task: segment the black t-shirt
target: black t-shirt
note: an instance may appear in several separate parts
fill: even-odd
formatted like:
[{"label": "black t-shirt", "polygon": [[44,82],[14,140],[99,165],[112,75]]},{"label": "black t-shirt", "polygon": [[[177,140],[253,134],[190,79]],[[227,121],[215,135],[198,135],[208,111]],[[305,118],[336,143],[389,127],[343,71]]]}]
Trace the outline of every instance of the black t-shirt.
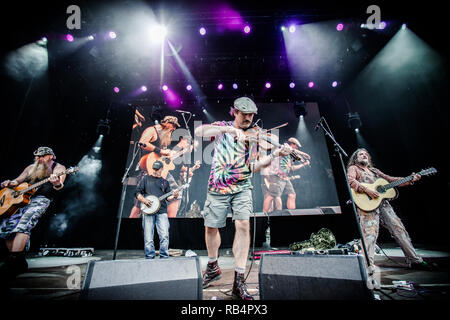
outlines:
[{"label": "black t-shirt", "polygon": [[[153,195],[159,198],[161,196],[171,191],[170,185],[168,181],[161,177],[158,178],[151,175],[145,175],[139,182],[136,189],[135,196],[139,194],[143,195],[144,197],[147,195]],[[163,200],[161,203],[161,207],[157,213],[167,213],[167,200]]]}]

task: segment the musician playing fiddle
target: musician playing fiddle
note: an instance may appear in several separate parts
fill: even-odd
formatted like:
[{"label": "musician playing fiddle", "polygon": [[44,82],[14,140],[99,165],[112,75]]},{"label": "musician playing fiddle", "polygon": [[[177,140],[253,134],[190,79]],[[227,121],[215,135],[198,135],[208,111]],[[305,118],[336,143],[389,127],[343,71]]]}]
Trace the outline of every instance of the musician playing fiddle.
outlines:
[{"label": "musician playing fiddle", "polygon": [[[207,197],[204,208],[205,239],[209,260],[203,276],[203,288],[208,287],[212,282],[221,278],[221,270],[218,264],[218,252],[221,242],[221,238],[218,228],[225,227],[228,209],[230,205],[235,228],[235,235],[233,243],[233,253],[235,260],[235,272],[232,291],[233,298],[244,300],[254,300],[248,292],[244,277],[249,250],[250,240],[250,231],[249,217],[253,211],[252,196],[251,190],[252,186],[251,180],[252,174],[268,166],[276,157],[289,155],[293,149],[286,144],[279,147],[269,155],[260,157],[257,151],[258,143],[248,141],[250,134],[258,133],[259,128],[252,126],[254,116],[257,112],[257,106],[252,100],[246,97],[240,97],[234,101],[230,114],[234,117],[234,121],[222,121],[197,127],[194,133],[198,136],[214,138],[215,147],[208,186]],[[269,148],[268,144],[264,146],[259,143],[259,147]]]}]

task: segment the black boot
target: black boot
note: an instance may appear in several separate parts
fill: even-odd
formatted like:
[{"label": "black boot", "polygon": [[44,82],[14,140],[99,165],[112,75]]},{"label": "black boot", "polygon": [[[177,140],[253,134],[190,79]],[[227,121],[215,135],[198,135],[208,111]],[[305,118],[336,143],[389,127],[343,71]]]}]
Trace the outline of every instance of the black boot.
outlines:
[{"label": "black boot", "polygon": [[242,300],[254,300],[254,298],[249,294],[247,290],[247,286],[244,279],[244,273],[238,273],[236,270],[233,284],[232,293],[232,297],[233,299]]},{"label": "black boot", "polygon": [[217,260],[215,261],[207,264],[207,268],[204,274],[203,275],[203,288],[207,288],[210,284],[211,282],[219,280],[222,276],[220,267],[218,266],[218,262]]},{"label": "black boot", "polygon": [[18,275],[24,273],[28,270],[28,264],[25,258],[25,252],[11,252],[8,256],[4,261],[2,265],[0,265],[0,281],[8,281],[14,279]]}]

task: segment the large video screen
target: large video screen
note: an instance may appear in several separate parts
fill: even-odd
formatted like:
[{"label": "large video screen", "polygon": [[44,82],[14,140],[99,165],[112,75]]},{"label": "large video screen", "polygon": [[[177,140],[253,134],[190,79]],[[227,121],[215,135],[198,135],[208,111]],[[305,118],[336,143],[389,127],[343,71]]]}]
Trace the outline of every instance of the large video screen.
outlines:
[{"label": "large video screen", "polygon": [[[185,185],[177,199],[167,202],[167,210],[170,218],[202,218],[204,204],[206,199],[214,149],[214,139],[195,136],[194,129],[200,125],[213,123],[217,121],[234,121],[233,116],[229,112],[229,106],[202,112],[201,116],[192,117],[192,113],[182,113],[168,106],[153,106],[136,106],[134,122],[129,125],[132,131],[127,162],[128,176],[125,180],[120,210],[123,218],[138,218],[142,215],[141,204],[135,197],[137,185],[143,176],[152,174],[152,164],[159,159],[164,165],[162,176],[168,181],[172,189]],[[272,140],[281,143],[289,143],[294,148],[304,153],[300,160],[295,160],[289,156],[275,158],[271,165],[251,176],[254,209],[255,215],[298,215],[341,214],[334,178],[324,134],[321,130],[314,130],[320,118],[318,103],[308,102],[301,105],[290,103],[258,103],[258,112],[253,119],[254,124],[270,136]],[[275,149],[270,150],[260,149],[259,158]],[[175,130],[171,131],[166,128],[168,123],[174,124]],[[148,151],[156,145],[159,152]]]}]

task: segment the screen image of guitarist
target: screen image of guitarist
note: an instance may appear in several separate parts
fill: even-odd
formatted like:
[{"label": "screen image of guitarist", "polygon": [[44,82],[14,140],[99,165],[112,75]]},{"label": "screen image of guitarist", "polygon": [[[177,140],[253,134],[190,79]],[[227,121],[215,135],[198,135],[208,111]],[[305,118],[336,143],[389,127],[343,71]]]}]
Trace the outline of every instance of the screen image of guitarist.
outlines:
[{"label": "screen image of guitarist", "polygon": [[[386,228],[404,252],[407,264],[412,268],[423,269],[427,270],[431,267],[419,256],[414,248],[408,232],[400,219],[394,211],[388,200],[383,199],[380,205],[371,211],[365,211],[357,207],[358,216],[366,247],[371,267],[367,274],[371,276],[373,272],[376,242],[378,237],[379,229],[380,224]],[[400,187],[410,185],[414,182],[419,180],[421,176],[413,173],[410,179],[388,176],[373,166],[370,155],[366,149],[361,148],[355,151],[350,158],[347,167],[347,177],[353,193],[364,194],[373,199],[379,198],[383,190],[380,189],[377,191],[370,188],[366,184],[372,184],[380,178],[385,180],[390,183],[397,182],[404,183],[399,185]]]}]

